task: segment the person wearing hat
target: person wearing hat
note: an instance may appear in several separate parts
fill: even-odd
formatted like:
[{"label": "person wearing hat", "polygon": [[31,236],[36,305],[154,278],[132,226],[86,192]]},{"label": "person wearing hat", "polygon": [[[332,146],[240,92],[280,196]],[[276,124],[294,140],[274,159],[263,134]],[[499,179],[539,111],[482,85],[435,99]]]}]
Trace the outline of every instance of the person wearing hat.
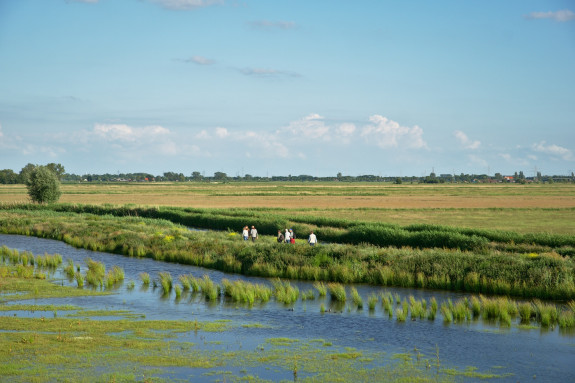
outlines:
[{"label": "person wearing hat", "polygon": [[312,230],[309,236],[308,241],[308,242],[310,245],[311,246],[315,246],[315,245],[317,242],[317,238],[315,234],[314,234]]}]

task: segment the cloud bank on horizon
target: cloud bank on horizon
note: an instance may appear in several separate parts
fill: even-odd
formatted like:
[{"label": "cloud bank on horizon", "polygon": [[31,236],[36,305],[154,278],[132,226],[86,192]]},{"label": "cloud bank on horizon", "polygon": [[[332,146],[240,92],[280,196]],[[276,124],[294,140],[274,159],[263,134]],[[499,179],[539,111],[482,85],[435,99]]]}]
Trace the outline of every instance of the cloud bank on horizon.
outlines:
[{"label": "cloud bank on horizon", "polygon": [[220,0],[153,0],[117,2],[106,0],[31,0],[0,4],[0,168],[18,171],[28,163],[60,163],[71,173],[149,172],[157,175],[167,171],[265,175],[310,174],[320,176],[343,174],[426,175],[433,169],[438,173],[524,173],[565,174],[575,171],[575,75],[575,14],[565,1],[511,1],[500,4],[458,4],[417,2],[416,7],[390,1],[368,1],[361,4],[324,2],[248,0],[242,3]]}]

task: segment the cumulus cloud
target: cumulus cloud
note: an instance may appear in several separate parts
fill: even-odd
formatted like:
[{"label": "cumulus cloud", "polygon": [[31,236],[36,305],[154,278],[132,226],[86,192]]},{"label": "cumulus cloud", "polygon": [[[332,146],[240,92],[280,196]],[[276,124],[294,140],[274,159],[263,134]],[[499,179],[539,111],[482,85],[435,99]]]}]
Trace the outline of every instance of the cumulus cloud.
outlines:
[{"label": "cumulus cloud", "polygon": [[148,0],[148,1],[159,5],[166,9],[175,10],[191,10],[195,9],[209,6],[214,5],[223,4],[224,0]]},{"label": "cumulus cloud", "polygon": [[464,148],[469,149],[475,150],[476,149],[481,145],[481,142],[476,140],[474,141],[468,138],[468,137],[464,132],[457,130],[453,133],[457,139],[461,144]]},{"label": "cumulus cloud", "polygon": [[380,148],[405,148],[420,149],[427,148],[427,144],[423,139],[423,130],[418,126],[408,127],[402,126],[396,122],[380,115],[373,115],[368,119],[372,124],[363,128],[361,135],[367,140],[375,142]]},{"label": "cumulus cloud", "polygon": [[224,138],[228,136],[229,134],[228,129],[219,127],[215,129],[215,133],[217,137],[222,138]]},{"label": "cumulus cloud", "polygon": [[531,19],[551,19],[558,22],[566,22],[570,21],[575,20],[575,13],[570,10],[567,9],[558,11],[552,12],[553,11],[544,12],[533,12],[525,16],[526,18]]},{"label": "cumulus cloud", "polygon": [[557,157],[567,161],[574,160],[573,153],[569,149],[553,144],[547,145],[545,141],[541,141],[540,143],[533,144],[532,148],[535,152],[544,153],[552,156],[553,157]]},{"label": "cumulus cloud", "polygon": [[240,73],[245,74],[244,75],[253,77],[262,78],[290,78],[288,77],[294,78],[301,77],[301,75],[295,72],[281,70],[261,68],[243,68],[239,69]]},{"label": "cumulus cloud", "polygon": [[296,26],[295,22],[289,21],[276,21],[261,20],[257,21],[253,21],[248,24],[254,28],[270,30],[275,29],[279,29],[286,30],[295,28]]},{"label": "cumulus cloud", "polygon": [[288,127],[284,129],[289,135],[288,137],[296,138],[311,139],[318,139],[323,137],[327,137],[330,127],[326,126],[325,122],[323,117],[318,114],[311,114],[301,119],[291,122]]},{"label": "cumulus cloud", "polygon": [[136,128],[123,124],[95,124],[93,131],[94,136],[103,140],[108,141],[134,142],[141,141],[147,141],[154,140],[161,136],[165,136],[169,134],[169,130],[160,126],[149,126],[141,128]]}]

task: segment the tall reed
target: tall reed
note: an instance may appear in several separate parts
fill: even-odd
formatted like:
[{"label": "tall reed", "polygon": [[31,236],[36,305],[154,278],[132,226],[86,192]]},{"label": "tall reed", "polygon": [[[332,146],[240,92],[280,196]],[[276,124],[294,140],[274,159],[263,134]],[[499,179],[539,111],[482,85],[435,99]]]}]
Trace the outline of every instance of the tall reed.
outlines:
[{"label": "tall reed", "polygon": [[345,302],[347,298],[345,286],[339,283],[328,283],[328,289],[332,300],[333,300],[341,302]]}]

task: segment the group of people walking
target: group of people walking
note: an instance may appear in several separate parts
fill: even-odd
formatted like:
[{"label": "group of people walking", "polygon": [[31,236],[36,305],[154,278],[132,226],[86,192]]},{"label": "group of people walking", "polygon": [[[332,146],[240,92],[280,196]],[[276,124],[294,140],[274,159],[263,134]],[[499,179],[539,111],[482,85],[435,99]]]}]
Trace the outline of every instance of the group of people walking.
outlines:
[{"label": "group of people walking", "polygon": [[[296,236],[292,228],[288,229],[286,227],[285,231],[285,235],[281,230],[278,230],[277,243],[288,243],[295,244],[295,240]],[[258,233],[256,228],[252,224],[251,229],[247,226],[244,227],[242,232],[243,240],[248,241],[250,237],[253,243],[258,237]],[[315,246],[317,243],[317,238],[312,230],[308,238],[308,242],[311,246]]]}]

